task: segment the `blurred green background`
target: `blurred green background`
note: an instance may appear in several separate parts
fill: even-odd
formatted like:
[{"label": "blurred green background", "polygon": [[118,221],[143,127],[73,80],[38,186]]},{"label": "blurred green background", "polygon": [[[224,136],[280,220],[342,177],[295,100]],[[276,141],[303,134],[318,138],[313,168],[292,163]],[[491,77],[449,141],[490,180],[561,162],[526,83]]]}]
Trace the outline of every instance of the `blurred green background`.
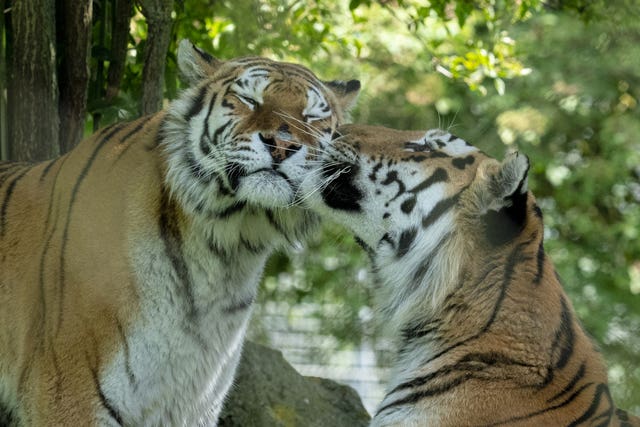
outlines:
[{"label": "blurred green background", "polygon": [[[364,87],[352,120],[404,129],[445,128],[500,159],[508,149],[518,148],[532,159],[530,185],[545,214],[546,251],[554,261],[583,324],[602,349],[608,362],[613,394],[619,406],[640,414],[640,133],[640,6],[633,0],[599,1],[577,0],[519,0],[346,1],[328,0],[306,1],[284,0],[208,1],[175,1],[173,51],[178,40],[185,37],[222,59],[251,54],[304,63],[324,79],[359,78]],[[363,341],[372,343],[378,364],[387,364],[383,338],[371,314],[366,257],[341,228],[328,224],[322,234],[303,248],[279,254],[270,260],[252,330],[252,338],[280,346],[264,320],[270,301],[286,316],[298,316],[302,306],[305,317],[314,319],[312,329],[331,339],[317,353],[318,364],[332,351],[361,347]],[[133,19],[125,85],[115,104],[91,104],[91,113],[99,113],[105,122],[135,117],[142,65],[137,49],[144,45],[147,25],[140,13]],[[179,89],[174,55],[167,60],[166,98],[174,98]],[[94,46],[96,59],[101,46]]]}]

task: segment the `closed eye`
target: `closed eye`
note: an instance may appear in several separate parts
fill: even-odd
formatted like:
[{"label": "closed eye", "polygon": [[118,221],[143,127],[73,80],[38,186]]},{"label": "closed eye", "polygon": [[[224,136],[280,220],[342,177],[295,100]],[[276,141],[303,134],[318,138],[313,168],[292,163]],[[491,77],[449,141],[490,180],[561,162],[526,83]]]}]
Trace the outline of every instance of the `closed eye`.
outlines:
[{"label": "closed eye", "polygon": [[314,115],[304,115],[303,117],[305,122],[309,123],[320,120],[324,117],[322,117]]},{"label": "closed eye", "polygon": [[260,104],[255,100],[249,97],[235,93],[234,95],[243,103],[248,106],[251,110],[255,110]]},{"label": "closed eye", "polygon": [[404,148],[405,151],[414,152],[423,152],[432,151],[430,146],[427,144],[423,144],[415,142],[406,142]]}]

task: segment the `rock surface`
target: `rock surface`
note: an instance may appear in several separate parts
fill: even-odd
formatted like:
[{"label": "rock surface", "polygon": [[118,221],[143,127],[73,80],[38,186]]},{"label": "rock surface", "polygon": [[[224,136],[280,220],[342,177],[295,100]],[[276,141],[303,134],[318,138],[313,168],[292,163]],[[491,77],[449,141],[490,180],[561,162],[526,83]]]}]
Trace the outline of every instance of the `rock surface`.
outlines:
[{"label": "rock surface", "polygon": [[281,352],[248,341],[243,351],[243,357],[237,372],[235,384],[228,397],[219,422],[219,427],[367,427],[370,417],[354,389],[326,379],[302,376],[284,359]]}]

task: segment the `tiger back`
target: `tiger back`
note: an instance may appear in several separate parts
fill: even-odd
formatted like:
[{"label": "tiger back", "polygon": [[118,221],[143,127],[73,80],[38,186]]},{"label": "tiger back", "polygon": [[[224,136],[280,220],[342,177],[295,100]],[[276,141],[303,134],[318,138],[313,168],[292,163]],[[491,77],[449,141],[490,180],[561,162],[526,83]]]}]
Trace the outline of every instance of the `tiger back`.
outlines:
[{"label": "tiger back", "polygon": [[111,125],[85,140],[65,156],[38,164],[0,163],[0,421],[7,425],[33,426],[66,425],[215,425],[239,359],[244,335],[264,264],[273,249],[301,239],[318,223],[315,215],[296,206],[300,184],[319,146],[326,144],[355,99],[360,82],[323,82],[303,66],[250,57],[221,62],[183,40],[177,53],[179,69],[192,86],[162,112],[130,122]]},{"label": "tiger back", "polygon": [[374,293],[380,322],[388,326],[396,340],[396,357],[385,396],[370,425],[374,426],[640,426],[640,420],[615,407],[610,394],[604,360],[578,321],[543,244],[543,215],[532,194],[527,190],[528,158],[516,152],[500,163],[459,138],[444,131],[400,131],[373,126],[349,125],[340,128],[331,145],[324,150],[317,168],[318,178],[304,183],[307,205],[327,219],[339,222],[353,232],[370,257],[375,281]]}]

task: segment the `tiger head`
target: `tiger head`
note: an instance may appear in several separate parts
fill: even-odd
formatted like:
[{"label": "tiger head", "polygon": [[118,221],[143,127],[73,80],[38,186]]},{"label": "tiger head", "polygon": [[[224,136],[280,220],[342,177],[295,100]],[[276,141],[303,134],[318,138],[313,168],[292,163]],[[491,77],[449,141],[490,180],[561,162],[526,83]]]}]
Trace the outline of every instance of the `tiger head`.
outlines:
[{"label": "tiger head", "polygon": [[421,311],[440,304],[444,296],[457,281],[460,267],[468,257],[498,250],[522,231],[529,213],[527,183],[528,159],[523,155],[511,154],[501,164],[459,138],[441,130],[417,131],[400,131],[375,126],[347,125],[339,128],[332,142],[323,152],[314,172],[303,185],[306,203],[323,217],[338,222],[351,230],[372,260],[374,274],[380,289],[376,292],[380,307],[391,314],[411,311],[407,304],[422,304]]},{"label": "tiger head", "polygon": [[345,119],[345,114],[355,101],[360,85],[358,80],[323,82],[304,66],[256,57],[247,57],[224,61],[218,60],[184,40],[179,45],[177,57],[179,71],[190,86],[177,101],[171,104],[162,128],[164,145],[167,153],[167,169],[166,178],[169,186],[185,207],[194,211],[217,213],[243,205],[265,208],[279,208],[288,206],[296,202],[298,187],[307,170],[307,161],[314,156],[317,148],[327,144],[337,125]]}]

